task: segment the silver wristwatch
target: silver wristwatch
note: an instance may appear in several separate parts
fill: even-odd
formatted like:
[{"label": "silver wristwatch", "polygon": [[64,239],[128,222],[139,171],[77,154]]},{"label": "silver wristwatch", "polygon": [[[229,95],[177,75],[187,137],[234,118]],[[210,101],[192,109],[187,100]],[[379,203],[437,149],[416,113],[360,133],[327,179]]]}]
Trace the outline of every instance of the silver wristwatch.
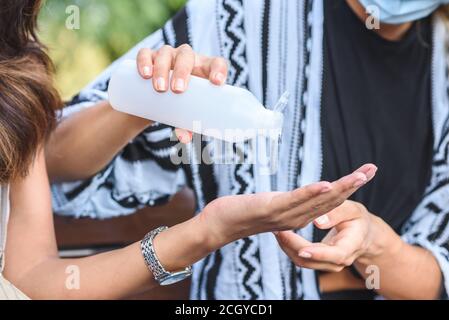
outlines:
[{"label": "silver wristwatch", "polygon": [[192,270],[191,266],[188,267],[181,271],[175,272],[170,272],[166,271],[160,262],[155,252],[153,244],[153,239],[160,233],[168,229],[165,225],[164,227],[160,227],[148,233],[141,242],[141,250],[146,264],[152,273],[155,279],[161,286],[170,285],[181,281],[191,276],[192,274]]}]

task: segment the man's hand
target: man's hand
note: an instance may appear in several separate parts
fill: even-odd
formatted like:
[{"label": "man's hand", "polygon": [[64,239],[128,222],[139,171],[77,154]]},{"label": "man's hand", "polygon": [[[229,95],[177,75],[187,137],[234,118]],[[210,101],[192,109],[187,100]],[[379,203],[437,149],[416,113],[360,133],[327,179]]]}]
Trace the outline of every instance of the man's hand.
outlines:
[{"label": "man's hand", "polygon": [[[157,51],[145,48],[140,50],[137,59],[137,65],[140,75],[145,79],[151,79],[155,90],[159,92],[167,92],[170,88],[174,93],[181,94],[187,90],[191,74],[192,75],[208,79],[214,84],[218,86],[223,85],[226,81],[228,70],[227,63],[225,59],[218,57],[206,57],[195,53],[189,45],[185,44],[177,48],[165,46]],[[182,129],[176,129],[175,131],[179,140],[184,143],[189,143],[192,138],[192,133]],[[169,80],[169,73],[173,69],[173,76]]]},{"label": "man's hand", "polygon": [[382,254],[384,248],[379,240],[386,237],[378,232],[378,226],[382,223],[380,219],[371,214],[362,204],[351,201],[345,201],[342,205],[313,221],[317,227],[321,229],[331,229],[321,243],[312,243],[308,241],[291,231],[281,232],[276,235],[279,243],[283,250],[292,260],[298,266],[313,269],[331,272],[339,272],[345,268],[352,265],[357,259],[369,258]]}]

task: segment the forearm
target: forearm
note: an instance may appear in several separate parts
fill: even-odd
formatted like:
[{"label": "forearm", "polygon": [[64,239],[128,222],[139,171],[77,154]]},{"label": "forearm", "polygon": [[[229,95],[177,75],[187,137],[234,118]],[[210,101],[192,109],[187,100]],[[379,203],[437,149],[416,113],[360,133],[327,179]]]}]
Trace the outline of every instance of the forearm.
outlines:
[{"label": "forearm", "polygon": [[49,141],[46,148],[46,158],[49,175],[51,182],[79,180],[89,178],[103,169],[126,144],[152,123],[148,121],[115,111],[107,102],[101,102],[94,106],[86,109],[66,119],[59,124]]},{"label": "forearm", "polygon": [[[34,266],[21,273],[17,268],[7,268],[5,274],[8,278],[33,299],[115,299],[127,297],[150,290],[158,285],[146,265],[142,256],[139,243],[135,243],[125,248],[81,259],[60,259],[56,257],[50,257],[42,260]],[[196,262],[214,250],[218,248],[219,244],[213,244],[207,236],[207,231],[196,217],[186,222],[169,229],[158,235],[154,240],[155,250],[161,262],[168,271],[178,271]],[[22,267],[23,265],[15,264]]]},{"label": "forearm", "polygon": [[49,257],[43,260],[22,274],[18,274],[19,270],[12,270],[6,269],[5,276],[32,299],[119,299],[148,290],[157,285],[145,265],[136,243],[128,247],[82,259],[60,259],[56,257]]},{"label": "forearm", "polygon": [[[157,285],[151,273],[146,266],[140,250],[140,243],[136,243],[126,248],[82,259],[65,260],[59,259],[55,236],[48,181],[43,151],[39,151],[27,177],[11,183],[11,213],[8,225],[8,240],[6,244],[6,264],[4,272],[5,277],[32,298],[37,299],[96,299],[110,299],[130,296],[152,288]],[[163,266],[169,271],[178,271],[196,262],[224,244],[212,236],[215,232],[210,232],[210,226],[198,216],[163,232],[154,239],[155,250]],[[79,290],[72,286],[71,279],[76,285],[79,270]]]},{"label": "forearm", "polygon": [[428,251],[422,248],[405,243],[386,223],[376,217],[377,239],[376,249],[377,253],[371,256],[360,258],[355,264],[360,274],[366,277],[371,275],[366,273],[367,266],[377,266],[379,269],[380,283],[380,287],[377,291],[383,296],[389,299],[437,299],[441,293],[442,278],[441,271],[437,262],[433,255]]}]

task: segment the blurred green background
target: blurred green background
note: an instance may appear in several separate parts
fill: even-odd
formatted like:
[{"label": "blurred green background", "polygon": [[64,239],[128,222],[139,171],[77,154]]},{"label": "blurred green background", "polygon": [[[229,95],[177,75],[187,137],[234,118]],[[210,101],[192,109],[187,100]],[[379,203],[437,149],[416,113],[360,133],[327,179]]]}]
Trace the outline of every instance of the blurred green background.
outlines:
[{"label": "blurred green background", "polygon": [[[50,54],[56,66],[56,84],[64,99],[68,99],[99,74],[102,70],[141,40],[159,28],[185,4],[186,0],[46,0],[40,16],[40,35],[43,41],[49,48]],[[66,21],[69,16],[66,12],[66,8],[71,5],[77,5],[80,10],[80,30],[70,30],[66,28]]]}]

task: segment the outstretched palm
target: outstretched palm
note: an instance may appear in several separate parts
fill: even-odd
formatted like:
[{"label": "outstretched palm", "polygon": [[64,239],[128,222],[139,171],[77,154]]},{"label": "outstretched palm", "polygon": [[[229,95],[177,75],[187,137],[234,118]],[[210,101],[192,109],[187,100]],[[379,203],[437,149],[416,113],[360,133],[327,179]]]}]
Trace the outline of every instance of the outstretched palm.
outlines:
[{"label": "outstretched palm", "polygon": [[225,239],[237,239],[258,233],[302,228],[318,217],[342,204],[354,192],[373,178],[377,169],[374,165],[369,164],[362,167],[353,173],[333,183],[325,182],[320,182],[288,192],[274,192],[244,195],[228,196],[217,199],[210,203],[201,213],[200,218],[206,220],[212,232],[218,237]]}]

